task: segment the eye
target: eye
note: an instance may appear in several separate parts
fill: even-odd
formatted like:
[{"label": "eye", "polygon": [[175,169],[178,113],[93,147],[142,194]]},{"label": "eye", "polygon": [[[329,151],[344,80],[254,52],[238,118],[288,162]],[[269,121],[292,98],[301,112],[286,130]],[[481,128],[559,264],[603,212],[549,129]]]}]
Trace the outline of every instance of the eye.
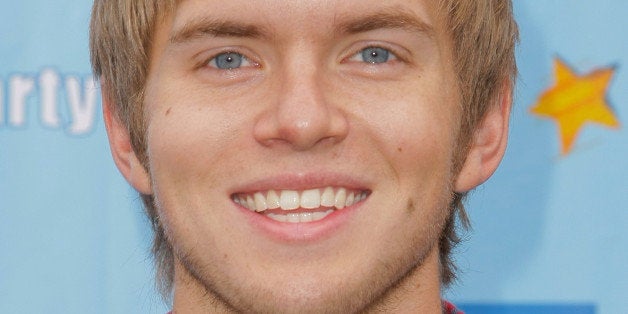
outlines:
[{"label": "eye", "polygon": [[389,50],[385,48],[379,47],[368,47],[363,49],[350,58],[351,61],[366,62],[366,63],[377,64],[385,63],[397,59],[395,55]]},{"label": "eye", "polygon": [[213,58],[211,58],[207,64],[211,67],[223,70],[228,70],[240,68],[244,66],[251,66],[252,64],[245,56],[239,53],[235,52],[226,52],[215,55]]}]

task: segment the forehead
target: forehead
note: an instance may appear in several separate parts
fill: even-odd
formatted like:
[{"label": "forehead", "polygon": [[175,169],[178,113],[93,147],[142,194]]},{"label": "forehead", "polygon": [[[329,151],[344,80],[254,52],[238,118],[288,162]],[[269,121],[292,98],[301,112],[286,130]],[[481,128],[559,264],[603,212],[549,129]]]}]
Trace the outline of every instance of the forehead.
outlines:
[{"label": "forehead", "polygon": [[269,0],[233,0],[229,1],[207,0],[186,0],[178,2],[172,18],[170,40],[175,41],[203,34],[204,31],[215,32],[217,24],[223,30],[234,34],[211,34],[215,35],[249,35],[259,37],[270,37],[286,35],[333,35],[339,33],[354,33],[381,28],[402,28],[423,33],[430,36],[438,34],[443,24],[437,11],[439,1],[429,0],[319,0],[299,0],[291,1]]}]

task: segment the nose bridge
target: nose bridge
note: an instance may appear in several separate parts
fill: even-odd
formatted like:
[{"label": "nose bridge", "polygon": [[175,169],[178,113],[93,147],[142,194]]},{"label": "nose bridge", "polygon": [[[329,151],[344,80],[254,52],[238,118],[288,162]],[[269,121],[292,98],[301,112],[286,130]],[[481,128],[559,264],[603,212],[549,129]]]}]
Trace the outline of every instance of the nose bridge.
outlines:
[{"label": "nose bridge", "polygon": [[323,78],[325,74],[323,67],[317,61],[316,54],[311,51],[290,52],[283,60],[280,70],[276,72],[273,78],[277,82],[276,94],[268,117],[262,120],[256,128],[256,138],[265,144],[281,142],[288,145],[297,150],[306,150],[322,142],[343,140],[347,131],[347,123],[341,111],[332,104],[329,99],[330,95]]},{"label": "nose bridge", "polygon": [[305,148],[315,144],[319,140],[328,136],[327,132],[329,128],[329,105],[326,101],[320,78],[320,70],[310,62],[299,62],[295,64],[289,65],[284,69],[280,95],[279,96],[277,106],[277,117],[279,125],[279,135],[297,147],[301,148]]},{"label": "nose bridge", "polygon": [[281,77],[281,85],[277,105],[278,117],[285,120],[285,127],[289,127],[292,124],[301,124],[313,119],[320,118],[329,109],[323,89],[319,69],[308,62],[295,62],[292,64],[288,64],[282,72]]}]

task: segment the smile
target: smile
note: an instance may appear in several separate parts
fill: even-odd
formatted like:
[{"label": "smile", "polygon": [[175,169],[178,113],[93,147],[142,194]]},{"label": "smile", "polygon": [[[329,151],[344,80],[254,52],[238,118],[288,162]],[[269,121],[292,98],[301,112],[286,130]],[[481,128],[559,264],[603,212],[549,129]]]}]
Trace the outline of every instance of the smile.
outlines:
[{"label": "smile", "polygon": [[271,190],[252,193],[237,193],[232,196],[232,200],[239,205],[252,211],[262,214],[275,221],[291,223],[304,223],[318,221],[323,219],[333,212],[356,204],[363,201],[369,196],[370,192],[365,190],[354,190],[343,188],[326,187],[299,191],[295,190]]}]

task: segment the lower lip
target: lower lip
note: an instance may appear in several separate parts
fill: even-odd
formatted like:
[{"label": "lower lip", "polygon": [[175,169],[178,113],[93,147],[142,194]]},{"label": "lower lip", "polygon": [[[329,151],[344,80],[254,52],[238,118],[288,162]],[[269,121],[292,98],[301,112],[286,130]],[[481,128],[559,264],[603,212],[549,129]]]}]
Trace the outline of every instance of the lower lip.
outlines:
[{"label": "lower lip", "polygon": [[332,235],[348,224],[350,217],[355,214],[357,210],[366,200],[362,201],[351,206],[336,210],[320,220],[316,221],[301,223],[292,223],[276,221],[263,214],[257,213],[236,204],[235,204],[246,217],[250,224],[262,234],[276,241],[283,242],[290,242],[303,243],[319,241]]}]

